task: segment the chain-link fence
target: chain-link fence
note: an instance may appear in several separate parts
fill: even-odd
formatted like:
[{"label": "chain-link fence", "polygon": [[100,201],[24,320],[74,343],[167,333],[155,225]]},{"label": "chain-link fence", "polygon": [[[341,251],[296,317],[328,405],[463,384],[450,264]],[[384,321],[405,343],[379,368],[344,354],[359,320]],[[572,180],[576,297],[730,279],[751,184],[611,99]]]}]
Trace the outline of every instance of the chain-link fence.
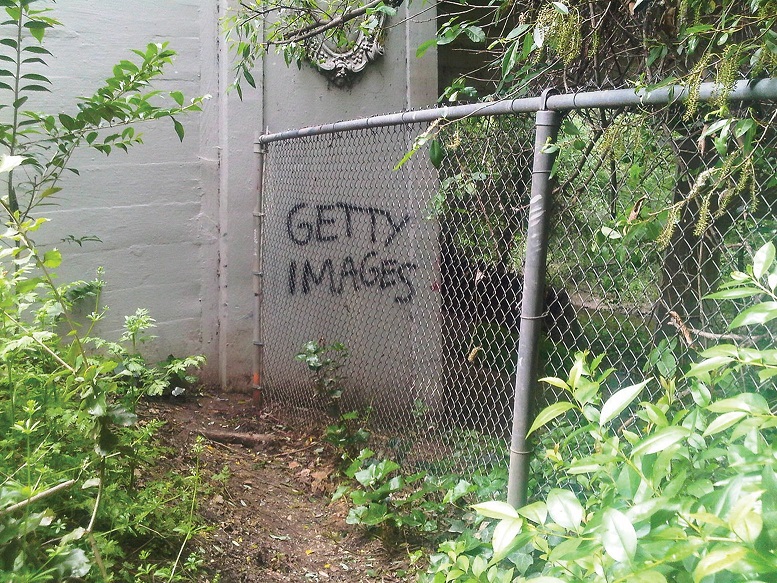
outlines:
[{"label": "chain-link fence", "polygon": [[[322,381],[345,387],[341,409],[366,412],[385,455],[432,470],[470,472],[506,463],[513,406],[534,151],[534,115],[514,114],[495,116],[472,115],[455,122],[414,122],[342,131],[310,132],[267,144],[263,203],[261,340],[263,361],[262,388],[269,402],[304,419],[321,418],[325,398],[314,390],[310,369],[294,357],[309,340],[323,346],[339,342],[349,350],[343,366]],[[777,327],[761,329],[755,338],[745,329],[729,331],[726,324],[744,304],[703,299],[733,270],[743,270],[760,244],[777,238],[777,138],[775,101],[759,101],[746,106],[732,104],[732,122],[713,129],[699,121],[683,121],[684,111],[680,106],[567,108],[558,139],[545,149],[557,152],[554,173],[539,375],[565,377],[579,350],[604,355],[603,368],[613,367],[605,392],[636,383],[649,375],[672,377],[702,348],[716,342],[774,347]],[[537,406],[559,398],[558,389],[541,382]],[[743,388],[774,392],[753,378],[742,378]]]}]

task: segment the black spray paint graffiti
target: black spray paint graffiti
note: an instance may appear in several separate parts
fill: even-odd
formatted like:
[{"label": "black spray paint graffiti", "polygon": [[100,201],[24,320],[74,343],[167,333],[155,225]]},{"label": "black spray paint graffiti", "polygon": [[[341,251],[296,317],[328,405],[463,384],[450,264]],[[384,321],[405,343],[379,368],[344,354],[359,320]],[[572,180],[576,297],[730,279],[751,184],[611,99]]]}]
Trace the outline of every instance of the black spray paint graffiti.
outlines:
[{"label": "black spray paint graffiti", "polygon": [[[356,257],[350,254],[340,259],[326,258],[319,265],[309,259],[290,261],[288,272],[289,293],[293,295],[298,292],[308,295],[315,287],[324,285],[332,295],[341,295],[346,289],[355,292],[373,287],[382,290],[395,289],[394,302],[401,304],[410,303],[415,293],[415,288],[410,274],[418,268],[416,264],[389,257],[380,257],[377,251],[370,251]],[[332,204],[320,204],[312,206],[302,203],[295,205],[287,215],[286,226],[289,239],[297,245],[303,246],[355,239],[360,240],[368,239],[370,243],[387,248],[410,222],[410,215],[394,216],[387,210],[339,202]]]}]

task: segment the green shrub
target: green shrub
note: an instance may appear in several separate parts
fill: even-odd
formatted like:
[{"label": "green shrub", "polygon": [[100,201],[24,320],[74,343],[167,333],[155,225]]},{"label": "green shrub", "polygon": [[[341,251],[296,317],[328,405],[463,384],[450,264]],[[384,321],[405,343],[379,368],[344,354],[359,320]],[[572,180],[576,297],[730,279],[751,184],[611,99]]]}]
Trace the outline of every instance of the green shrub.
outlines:
[{"label": "green shrub", "polygon": [[[661,381],[662,395],[654,402],[638,400],[649,381],[621,389],[603,398],[600,389],[603,378],[587,355],[580,355],[567,379],[551,378],[544,380],[564,390],[570,399],[553,404],[540,412],[530,432],[539,430],[575,409],[585,421],[581,431],[589,436],[593,449],[576,457],[555,459],[555,469],[563,475],[537,500],[517,510],[504,502],[492,501],[474,505],[475,510],[491,521],[486,527],[442,544],[423,580],[429,582],[519,582],[558,583],[566,581],[716,583],[735,581],[771,581],[777,579],[777,457],[774,446],[777,417],[761,392],[730,393],[743,369],[754,369],[760,381],[768,386],[777,375],[777,350],[749,348],[723,344],[705,350],[682,378]],[[757,252],[747,273],[734,271],[730,281],[710,299],[761,299],[740,312],[729,327],[761,326],[777,318],[777,269],[774,244],[768,243]],[[580,429],[563,425],[562,434]]]}]

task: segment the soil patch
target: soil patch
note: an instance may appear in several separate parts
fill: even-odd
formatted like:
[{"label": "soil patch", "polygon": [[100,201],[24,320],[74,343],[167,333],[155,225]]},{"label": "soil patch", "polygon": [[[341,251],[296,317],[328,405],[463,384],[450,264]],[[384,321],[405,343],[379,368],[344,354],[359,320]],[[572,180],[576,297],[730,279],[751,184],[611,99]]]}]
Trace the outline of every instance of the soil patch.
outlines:
[{"label": "soil patch", "polygon": [[380,540],[370,538],[362,528],[346,524],[347,506],[345,502],[330,503],[337,478],[333,453],[314,433],[291,429],[271,412],[254,410],[248,396],[234,393],[214,394],[173,401],[155,401],[142,406],[141,417],[166,420],[159,437],[174,451],[164,462],[168,470],[189,473],[193,468],[192,447],[199,434],[205,439],[199,464],[207,481],[206,493],[199,505],[200,513],[210,530],[192,545],[200,548],[210,575],[201,581],[211,581],[219,573],[221,583],[278,582],[378,582],[395,583],[415,580],[416,575],[410,574],[406,551],[387,552]]}]

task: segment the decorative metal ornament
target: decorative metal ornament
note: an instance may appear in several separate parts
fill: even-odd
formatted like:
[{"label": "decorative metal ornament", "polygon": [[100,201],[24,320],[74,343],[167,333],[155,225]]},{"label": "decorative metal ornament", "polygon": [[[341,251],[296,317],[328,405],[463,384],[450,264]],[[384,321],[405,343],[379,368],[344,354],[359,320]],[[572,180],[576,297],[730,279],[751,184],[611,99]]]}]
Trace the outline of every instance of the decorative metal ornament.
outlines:
[{"label": "decorative metal ornament", "polygon": [[[355,28],[353,32],[355,38],[344,47],[339,47],[323,34],[306,41],[306,55],[312,65],[335,85],[341,87],[351,84],[359,74],[372,62],[384,54],[385,50],[383,43],[385,23],[387,16],[381,12],[365,17],[377,19],[374,27],[366,34],[362,27]],[[398,6],[401,2],[386,2],[387,5]]]}]

